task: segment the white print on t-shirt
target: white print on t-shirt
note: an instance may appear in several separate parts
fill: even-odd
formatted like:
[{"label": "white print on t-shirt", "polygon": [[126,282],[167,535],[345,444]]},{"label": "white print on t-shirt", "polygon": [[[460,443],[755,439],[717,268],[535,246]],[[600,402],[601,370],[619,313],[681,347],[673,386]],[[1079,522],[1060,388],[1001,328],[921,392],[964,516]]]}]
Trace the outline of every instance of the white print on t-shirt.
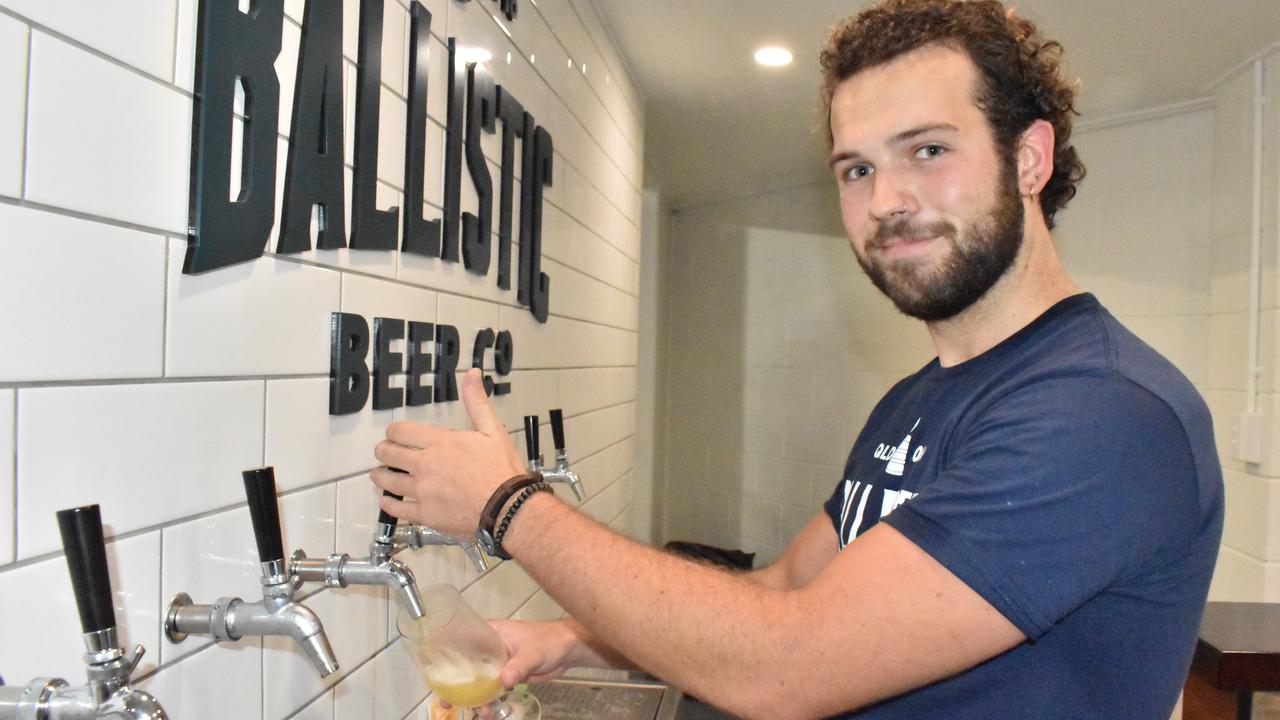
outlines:
[{"label": "white print on t-shirt", "polygon": [[912,463],[919,462],[926,450],[926,446],[917,446],[913,452],[909,452],[912,438],[911,433],[919,426],[921,419],[918,419],[901,442],[894,446],[881,443],[876,449],[874,455],[876,459],[887,461],[885,472],[890,475],[900,477],[904,474],[908,457]]},{"label": "white print on t-shirt", "polygon": [[[867,483],[845,479],[844,484],[842,506],[840,521],[840,538],[842,547],[846,545],[862,532],[874,525],[872,521],[863,527],[866,507],[875,487]],[[879,510],[879,518],[883,518],[893,512],[896,508],[915,497],[916,493],[903,490],[896,490],[884,488],[882,492],[882,497]]]}]

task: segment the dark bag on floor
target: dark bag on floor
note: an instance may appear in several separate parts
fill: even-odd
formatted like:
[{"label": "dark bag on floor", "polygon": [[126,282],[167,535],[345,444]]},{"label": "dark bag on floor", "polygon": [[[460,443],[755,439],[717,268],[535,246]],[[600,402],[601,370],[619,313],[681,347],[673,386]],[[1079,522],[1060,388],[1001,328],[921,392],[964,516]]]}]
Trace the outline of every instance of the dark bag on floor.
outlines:
[{"label": "dark bag on floor", "polygon": [[665,549],[675,554],[687,557],[695,560],[733,569],[744,570],[749,570],[753,568],[755,553],[748,553],[734,549],[725,549],[696,543],[680,541],[672,541],[665,544]]}]

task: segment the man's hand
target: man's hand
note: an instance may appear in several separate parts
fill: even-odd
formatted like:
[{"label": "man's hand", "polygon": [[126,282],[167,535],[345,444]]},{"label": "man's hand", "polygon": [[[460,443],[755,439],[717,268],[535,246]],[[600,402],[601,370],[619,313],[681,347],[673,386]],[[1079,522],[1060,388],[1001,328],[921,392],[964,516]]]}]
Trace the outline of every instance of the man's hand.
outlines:
[{"label": "man's hand", "polygon": [[511,687],[522,682],[543,682],[561,676],[573,663],[574,650],[578,645],[578,637],[566,622],[529,622],[510,620],[489,620],[490,624],[503,640],[507,647],[510,658],[499,675],[504,687]]},{"label": "man's hand", "polygon": [[493,492],[506,480],[526,471],[522,459],[492,407],[485,392],[480,369],[473,369],[464,375],[460,392],[475,431],[458,431],[407,422],[394,423],[388,426],[385,440],[375,447],[374,456],[388,467],[374,468],[370,477],[378,487],[404,497],[401,501],[383,496],[379,507],[398,518],[422,524],[457,537],[470,537],[478,527],[480,514]]},{"label": "man's hand", "polygon": [[[543,682],[560,676],[571,666],[573,653],[579,638],[568,621],[530,622],[507,620],[488,620],[507,646],[509,657],[508,661],[500,673],[500,679],[504,687],[509,688],[524,682]],[[496,716],[491,706],[475,708],[476,715],[483,720],[492,720]]]}]

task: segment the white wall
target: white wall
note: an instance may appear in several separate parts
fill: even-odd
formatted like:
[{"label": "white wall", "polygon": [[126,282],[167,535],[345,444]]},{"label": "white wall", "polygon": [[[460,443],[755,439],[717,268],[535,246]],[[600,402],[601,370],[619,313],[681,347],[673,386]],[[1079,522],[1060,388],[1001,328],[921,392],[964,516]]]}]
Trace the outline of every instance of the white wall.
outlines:
[{"label": "white wall", "polygon": [[[494,278],[469,276],[460,266],[391,252],[317,251],[258,260],[196,277],[180,274],[186,235],[196,0],[136,0],[120,3],[0,0],[0,293],[9,331],[0,360],[0,672],[12,685],[40,675],[83,681],[79,630],[54,523],[56,509],[101,503],[123,640],[147,646],[143,685],[180,718],[399,718],[421,716],[424,688],[396,642],[385,590],[323,590],[307,599],[325,623],[343,670],[324,682],[287,642],[252,638],[216,647],[196,638],[175,646],[161,639],[160,616],[175,592],[186,591],[203,603],[227,594],[259,598],[258,571],[239,471],[265,464],[275,465],[287,548],[364,555],[377,505],[366,473],[375,463],[370,450],[390,421],[408,418],[462,428],[468,423],[460,403],[331,417],[327,414],[328,322],[333,311],[454,324],[468,349],[477,328],[508,329],[515,335],[514,394],[496,400],[507,427],[519,428],[521,415],[564,407],[571,455],[589,491],[586,511],[617,528],[648,528],[647,480],[636,477],[634,409],[641,237],[642,104],[589,1],[553,0],[524,4],[504,35],[492,1],[427,0],[432,22],[426,215],[440,215],[446,38],[492,50],[491,70],[555,137],[554,181],[545,198],[543,268],[552,278],[550,322],[540,326]],[[479,577],[455,548],[406,554],[421,583],[452,582],[487,616],[546,617],[561,612],[518,566],[507,562]],[[379,206],[401,205],[408,23],[408,0],[386,0],[379,180]],[[282,84],[280,158],[282,182],[303,1],[289,0],[277,72]],[[350,169],[358,1],[345,0],[347,161]],[[500,158],[496,136],[485,147],[495,179]],[[463,208],[475,207],[469,178],[463,182]]]},{"label": "white wall", "polygon": [[[1226,486],[1226,526],[1212,595],[1221,600],[1280,602],[1280,436],[1277,332],[1280,315],[1280,293],[1276,285],[1280,186],[1280,52],[1274,48],[1263,56],[1265,83],[1262,88],[1262,147],[1257,149],[1254,132],[1256,90],[1253,64],[1246,65],[1216,85],[1212,173],[1210,332],[1210,373],[1207,397],[1214,413]],[[1256,403],[1265,431],[1262,463],[1247,463],[1240,460],[1236,450],[1238,418],[1248,407],[1249,274],[1254,220],[1255,189],[1259,194],[1262,283],[1260,290],[1259,364]],[[1261,159],[1261,184],[1254,179],[1255,157]]]},{"label": "white wall", "polygon": [[696,541],[758,553],[757,566],[771,561],[817,512],[840,478],[846,454],[871,407],[895,380],[918,368],[932,356],[923,326],[901,316],[863,276],[841,231],[833,181],[678,211],[670,220],[667,266],[670,382],[666,406],[665,519],[664,538]]}]

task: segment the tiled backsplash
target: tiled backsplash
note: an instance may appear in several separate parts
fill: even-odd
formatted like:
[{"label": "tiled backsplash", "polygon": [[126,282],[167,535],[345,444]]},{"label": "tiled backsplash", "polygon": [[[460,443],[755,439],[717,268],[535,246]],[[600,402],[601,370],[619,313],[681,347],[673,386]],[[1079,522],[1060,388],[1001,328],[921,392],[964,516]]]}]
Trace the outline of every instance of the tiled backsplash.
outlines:
[{"label": "tiled backsplash", "polygon": [[[491,49],[490,70],[555,137],[553,185],[545,188],[543,270],[552,277],[551,318],[543,325],[496,283],[496,265],[482,278],[453,263],[390,252],[343,250],[274,255],[202,275],[184,275],[197,0],[66,1],[0,0],[0,290],[10,341],[0,346],[0,672],[11,685],[42,675],[83,682],[79,628],[54,520],[56,510],[88,503],[101,504],[117,612],[125,642],[146,645],[141,685],[182,719],[397,719],[423,716],[425,689],[394,634],[394,605],[383,588],[305,589],[343,667],[322,680],[289,640],[252,638],[216,645],[199,637],[174,645],[161,636],[160,618],[172,595],[183,590],[202,603],[224,596],[260,597],[259,570],[239,472],[263,464],[275,466],[286,550],[365,555],[377,508],[369,477],[373,446],[392,420],[411,419],[459,428],[469,425],[461,402],[329,416],[329,318],[336,311],[455,325],[463,341],[463,368],[478,328],[509,329],[515,340],[513,394],[493,399],[506,426],[520,429],[522,415],[563,407],[570,454],[589,491],[584,511],[624,530],[649,509],[637,504],[635,423],[643,108],[590,1],[556,0],[522,3],[518,19],[498,25],[496,3],[423,0],[432,20],[425,216],[441,215],[447,38]],[[516,564],[503,562],[481,575],[455,547],[400,553],[422,583],[451,582],[485,615],[546,618],[562,611]],[[402,207],[409,0],[385,0],[377,205]],[[277,227],[304,1],[288,0],[277,70],[281,84]],[[347,181],[350,196],[359,0],[342,0]],[[495,180],[501,158],[499,137],[482,144]],[[475,208],[475,193],[463,172],[463,209]]]}]

